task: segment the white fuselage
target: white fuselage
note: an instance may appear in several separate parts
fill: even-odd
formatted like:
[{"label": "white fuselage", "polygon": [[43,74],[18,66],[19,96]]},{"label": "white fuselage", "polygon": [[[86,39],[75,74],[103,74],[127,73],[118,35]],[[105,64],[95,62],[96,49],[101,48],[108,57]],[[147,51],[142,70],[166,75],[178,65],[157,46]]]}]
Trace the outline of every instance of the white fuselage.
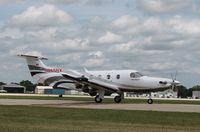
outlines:
[{"label": "white fuselage", "polygon": [[[105,70],[107,71],[87,71],[89,74],[107,81],[110,82],[117,84],[120,88],[120,90],[129,91],[152,91],[161,90],[161,91],[171,87],[173,79],[161,78],[145,76],[138,72],[139,71],[131,70],[109,70],[111,71]],[[161,83],[159,82],[165,82],[165,84]]]}]

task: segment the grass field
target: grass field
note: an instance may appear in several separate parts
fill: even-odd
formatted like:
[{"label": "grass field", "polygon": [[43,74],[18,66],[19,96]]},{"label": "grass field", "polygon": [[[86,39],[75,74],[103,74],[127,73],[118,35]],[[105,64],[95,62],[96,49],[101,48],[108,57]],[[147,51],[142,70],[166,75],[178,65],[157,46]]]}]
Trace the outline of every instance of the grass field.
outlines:
[{"label": "grass field", "polygon": [[[53,96],[16,96],[4,95],[0,95],[0,99],[36,99],[53,100],[68,100],[81,101],[85,101],[94,102],[94,97],[63,97],[61,98]],[[200,105],[200,101],[186,100],[162,100],[154,99],[154,103],[157,104],[195,104]],[[147,99],[126,99],[126,98],[121,102],[124,103],[136,103],[134,104],[141,103],[147,103]],[[105,98],[103,101],[103,103],[112,103],[114,102],[112,98]]]},{"label": "grass field", "polygon": [[131,132],[135,131],[140,132],[200,132],[200,113],[163,112],[145,111],[105,110],[101,110],[79,109],[51,108],[40,107],[30,106],[0,106],[0,132],[67,132],[65,131],[72,132],[74,131],[83,132]]}]

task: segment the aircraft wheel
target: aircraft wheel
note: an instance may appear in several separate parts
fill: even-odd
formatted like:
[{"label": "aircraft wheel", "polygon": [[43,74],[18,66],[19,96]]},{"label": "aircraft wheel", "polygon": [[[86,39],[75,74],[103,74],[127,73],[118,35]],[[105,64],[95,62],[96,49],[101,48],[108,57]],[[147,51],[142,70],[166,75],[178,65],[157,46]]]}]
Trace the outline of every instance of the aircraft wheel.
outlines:
[{"label": "aircraft wheel", "polygon": [[96,96],[97,93],[95,92],[89,92],[89,95],[92,96]]},{"label": "aircraft wheel", "polygon": [[102,101],[102,100],[99,96],[98,94],[95,98],[95,102],[97,103],[101,103]]},{"label": "aircraft wheel", "polygon": [[153,102],[153,100],[152,99],[148,99],[147,102],[148,104],[152,104]]},{"label": "aircraft wheel", "polygon": [[61,94],[59,94],[59,97],[63,97],[63,95]]},{"label": "aircraft wheel", "polygon": [[120,96],[115,96],[114,100],[116,103],[120,103],[122,99],[121,98]]}]

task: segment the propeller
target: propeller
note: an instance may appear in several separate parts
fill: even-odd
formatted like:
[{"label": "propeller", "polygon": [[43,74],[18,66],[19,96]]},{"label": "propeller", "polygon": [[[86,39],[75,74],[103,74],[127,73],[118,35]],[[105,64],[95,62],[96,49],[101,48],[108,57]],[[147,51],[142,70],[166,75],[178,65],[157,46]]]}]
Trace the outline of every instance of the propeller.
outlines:
[{"label": "propeller", "polygon": [[180,84],[178,83],[180,82],[176,82],[176,80],[178,72],[176,70],[175,74],[172,74],[171,72],[172,84],[172,90],[175,91],[176,85]]}]

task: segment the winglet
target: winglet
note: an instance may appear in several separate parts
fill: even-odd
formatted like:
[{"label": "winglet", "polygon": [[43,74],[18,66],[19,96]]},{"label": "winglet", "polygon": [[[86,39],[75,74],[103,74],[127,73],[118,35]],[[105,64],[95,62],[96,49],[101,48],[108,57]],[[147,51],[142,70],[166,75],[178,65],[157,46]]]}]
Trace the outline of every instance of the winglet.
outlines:
[{"label": "winglet", "polygon": [[84,70],[87,74],[88,71],[86,67],[84,67]]}]

